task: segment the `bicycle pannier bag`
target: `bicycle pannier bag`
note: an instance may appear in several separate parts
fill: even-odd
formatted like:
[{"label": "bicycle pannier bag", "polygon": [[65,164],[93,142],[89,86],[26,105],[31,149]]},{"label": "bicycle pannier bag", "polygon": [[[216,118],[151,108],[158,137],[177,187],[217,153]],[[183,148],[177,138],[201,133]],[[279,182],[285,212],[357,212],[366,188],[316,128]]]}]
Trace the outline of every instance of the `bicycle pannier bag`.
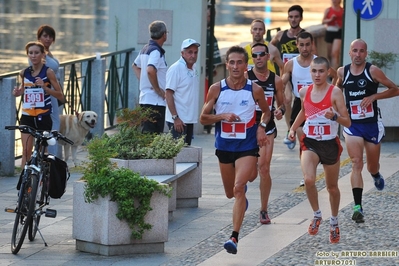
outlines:
[{"label": "bicycle pannier bag", "polygon": [[70,175],[67,164],[66,162],[60,159],[55,156],[50,154],[47,158],[50,163],[49,191],[48,192],[50,197],[56,199],[61,198],[63,194],[64,194],[66,190],[67,180],[69,179]]}]

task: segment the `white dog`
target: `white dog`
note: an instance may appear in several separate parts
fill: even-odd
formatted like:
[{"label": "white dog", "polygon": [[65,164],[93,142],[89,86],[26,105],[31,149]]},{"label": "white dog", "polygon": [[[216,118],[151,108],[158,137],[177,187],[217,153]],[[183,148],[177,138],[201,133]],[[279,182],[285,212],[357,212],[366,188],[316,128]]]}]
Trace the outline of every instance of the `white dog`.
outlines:
[{"label": "white dog", "polygon": [[78,113],[75,115],[60,115],[60,133],[66,137],[74,142],[74,145],[68,144],[61,140],[60,139],[58,143],[64,146],[64,159],[67,163],[71,153],[72,151],[72,163],[71,167],[75,166],[77,162],[76,157],[77,149],[83,142],[90,129],[94,128],[97,122],[97,114],[93,111],[83,111],[82,113]]}]

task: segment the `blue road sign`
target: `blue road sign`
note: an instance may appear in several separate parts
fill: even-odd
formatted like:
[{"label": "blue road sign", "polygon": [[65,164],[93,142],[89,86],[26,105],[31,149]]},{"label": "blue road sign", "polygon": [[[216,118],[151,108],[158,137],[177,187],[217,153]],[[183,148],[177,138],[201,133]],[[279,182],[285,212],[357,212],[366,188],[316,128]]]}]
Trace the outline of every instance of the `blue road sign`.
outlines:
[{"label": "blue road sign", "polygon": [[374,19],[381,13],[383,5],[383,0],[353,0],[353,7],[356,14],[360,9],[360,15],[362,19],[366,20],[370,20]]}]

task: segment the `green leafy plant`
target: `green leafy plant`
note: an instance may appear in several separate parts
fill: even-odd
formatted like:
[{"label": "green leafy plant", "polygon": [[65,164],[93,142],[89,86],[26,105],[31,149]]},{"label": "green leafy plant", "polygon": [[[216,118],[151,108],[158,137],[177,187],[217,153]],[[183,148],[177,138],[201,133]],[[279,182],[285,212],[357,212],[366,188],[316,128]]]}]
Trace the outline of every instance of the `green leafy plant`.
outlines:
[{"label": "green leafy plant", "polygon": [[109,195],[111,201],[115,201],[118,205],[118,213],[116,214],[118,218],[127,222],[132,230],[132,238],[141,239],[144,232],[152,228],[150,224],[146,223],[144,219],[146,214],[151,210],[150,202],[153,193],[157,191],[166,195],[170,196],[171,188],[154,180],[143,177],[138,173],[125,168],[118,168],[110,162],[110,158],[129,159],[169,159],[175,157],[181,150],[184,144],[184,137],[178,139],[174,139],[171,133],[157,135],[141,132],[141,123],[150,119],[153,111],[139,107],[135,109],[123,109],[118,114],[118,131],[114,134],[110,136],[106,134],[100,137],[93,138],[87,145],[88,155],[88,160],[83,167],[83,179],[87,181],[85,192],[85,198],[86,202],[90,203],[101,197]]},{"label": "green leafy plant", "polygon": [[116,215],[119,219],[126,221],[132,230],[132,237],[136,239],[141,239],[145,230],[150,230],[153,226],[145,222],[145,217],[148,212],[152,210],[150,204],[153,193],[157,191],[166,195],[170,196],[170,190],[169,186],[161,184],[154,180],[149,179],[145,177],[141,177],[139,173],[133,172],[132,170],[124,168],[116,168],[109,159],[113,154],[113,152],[105,148],[106,144],[106,140],[101,138],[93,138],[87,146],[89,161],[85,163],[83,171],[83,179],[87,182],[84,195],[86,202],[91,203],[100,197],[110,196],[110,200],[116,202],[118,206],[118,211]]},{"label": "green leafy plant", "polygon": [[372,51],[368,53],[368,55],[372,64],[380,68],[382,68],[391,69],[392,65],[398,60],[398,54],[397,54],[390,52],[386,53],[380,52]]},{"label": "green leafy plant", "polygon": [[184,145],[184,137],[174,139],[171,133],[161,134],[141,133],[141,126],[142,122],[149,120],[153,112],[152,110],[140,107],[133,109],[124,109],[118,112],[117,118],[119,130],[114,134],[110,136],[105,134],[101,137],[105,140],[104,148],[114,154],[114,158],[130,160],[128,159],[170,159],[176,156],[181,150]]},{"label": "green leafy plant", "polygon": [[137,152],[141,157],[143,159],[169,159],[175,157],[181,150],[184,145],[184,138],[177,139],[177,140],[173,138],[172,134],[168,133],[169,134],[162,134],[155,136],[152,142],[146,147],[138,147]]}]

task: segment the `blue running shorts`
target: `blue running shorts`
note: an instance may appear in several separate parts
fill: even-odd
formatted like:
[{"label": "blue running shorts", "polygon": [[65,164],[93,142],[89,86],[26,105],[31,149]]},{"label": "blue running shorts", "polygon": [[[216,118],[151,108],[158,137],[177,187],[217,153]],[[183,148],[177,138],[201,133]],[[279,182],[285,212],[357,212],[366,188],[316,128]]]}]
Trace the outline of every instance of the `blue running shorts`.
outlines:
[{"label": "blue running shorts", "polygon": [[375,144],[379,144],[384,136],[385,136],[385,131],[383,123],[380,121],[373,123],[352,123],[350,127],[348,128],[344,127],[343,131],[347,134],[351,136],[353,136],[362,137],[365,141],[370,142]]}]

